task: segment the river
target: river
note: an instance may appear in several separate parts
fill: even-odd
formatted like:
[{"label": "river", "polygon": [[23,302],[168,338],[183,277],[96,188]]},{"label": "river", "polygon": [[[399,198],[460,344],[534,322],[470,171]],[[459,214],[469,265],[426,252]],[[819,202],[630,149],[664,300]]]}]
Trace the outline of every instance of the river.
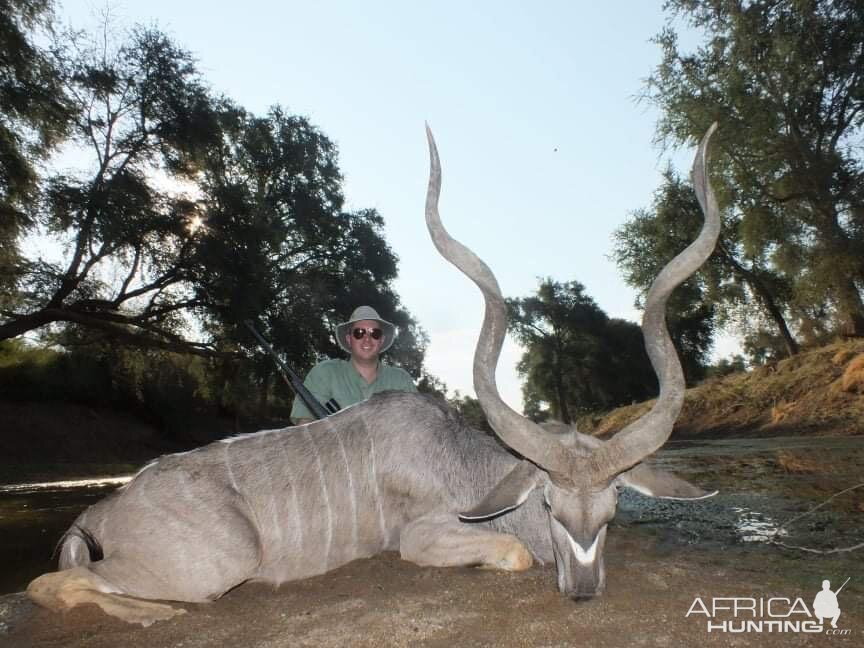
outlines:
[{"label": "river", "polygon": [[[836,493],[864,482],[864,437],[779,437],[684,441],[670,441],[651,461],[704,487],[721,491],[716,497],[693,503],[655,500],[628,493],[622,494],[614,526],[652,534],[671,547],[686,545],[703,547],[708,550],[751,544],[764,544],[771,540],[823,550],[864,543],[864,486],[833,499],[825,506],[782,530],[783,524],[808,511]],[[0,551],[3,557],[0,572],[0,594],[21,591],[32,578],[56,567],[51,557],[57,542],[79,512],[129,480],[130,474],[50,481],[45,479],[0,484]]]},{"label": "river", "polygon": [[0,548],[3,558],[0,562],[0,594],[21,591],[33,577],[56,568],[52,555],[58,540],[82,510],[100,499],[130,479],[130,475],[108,476],[48,481],[44,480],[0,485]]}]

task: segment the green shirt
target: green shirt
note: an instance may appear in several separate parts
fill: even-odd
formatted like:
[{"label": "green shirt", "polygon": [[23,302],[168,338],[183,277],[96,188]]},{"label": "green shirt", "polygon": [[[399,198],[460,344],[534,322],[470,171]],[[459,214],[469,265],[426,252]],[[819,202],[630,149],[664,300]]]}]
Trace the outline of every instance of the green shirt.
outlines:
[{"label": "green shirt", "polygon": [[[319,363],[312,368],[304,381],[304,385],[318,400],[322,405],[334,398],[341,408],[366,400],[374,393],[390,390],[417,392],[416,387],[411,377],[405,370],[379,362],[376,380],[370,384],[359,374],[351,362],[343,359],[329,359]],[[315,418],[300,397],[295,396],[290,418],[295,421],[302,418]]]}]

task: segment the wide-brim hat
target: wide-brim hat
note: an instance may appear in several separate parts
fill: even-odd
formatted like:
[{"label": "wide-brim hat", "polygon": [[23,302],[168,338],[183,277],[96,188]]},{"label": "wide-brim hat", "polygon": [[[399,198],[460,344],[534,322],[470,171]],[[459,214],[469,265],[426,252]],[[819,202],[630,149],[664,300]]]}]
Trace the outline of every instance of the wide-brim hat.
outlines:
[{"label": "wide-brim hat", "polygon": [[367,320],[374,320],[378,322],[383,333],[383,339],[379,353],[383,353],[388,350],[395,340],[396,328],[394,324],[385,320],[379,316],[376,310],[368,306],[359,306],[353,312],[349,320],[336,326],[335,331],[336,340],[339,346],[350,355],[352,350],[347,345],[344,338],[350,333],[352,325],[358,321]]}]

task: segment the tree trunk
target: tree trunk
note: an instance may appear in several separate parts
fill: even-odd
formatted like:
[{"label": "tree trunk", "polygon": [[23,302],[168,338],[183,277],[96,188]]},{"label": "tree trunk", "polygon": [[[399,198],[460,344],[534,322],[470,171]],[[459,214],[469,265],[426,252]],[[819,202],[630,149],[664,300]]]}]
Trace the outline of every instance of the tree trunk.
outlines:
[{"label": "tree trunk", "polygon": [[864,337],[864,304],[855,281],[863,281],[860,257],[840,223],[838,213],[829,193],[826,190],[824,199],[821,204],[814,205],[816,213],[823,217],[816,223],[824,249],[823,254],[828,254],[835,263],[836,275],[827,287],[835,299],[838,313],[838,326],[840,334],[851,337]]},{"label": "tree trunk", "polygon": [[32,330],[35,330],[47,324],[57,320],[57,318],[48,313],[46,310],[41,310],[34,313],[0,324],[0,341],[17,337]]},{"label": "tree trunk", "polygon": [[732,257],[725,249],[721,247],[721,252],[727,262],[744,280],[746,284],[750,287],[757,299],[767,311],[770,318],[774,321],[783,340],[788,356],[796,355],[800,349],[798,344],[793,336],[777,303],[772,292],[764,283],[755,271],[745,268]]},{"label": "tree trunk", "polygon": [[797,342],[792,335],[784,318],[781,311],[771,293],[757,277],[754,277],[754,282],[749,284],[759,300],[763,305],[776,325],[785,345],[787,354],[790,357],[795,355],[799,352],[800,348]]},{"label": "tree trunk", "polygon": [[772,298],[769,293],[767,301],[763,303],[777,326],[785,345],[787,354],[790,357],[796,355],[800,350],[799,345],[792,335],[781,312]]},{"label": "tree trunk", "polygon": [[864,305],[857,287],[850,278],[837,288],[837,296],[840,334],[849,337],[864,337]]},{"label": "tree trunk", "polygon": [[555,374],[554,378],[555,386],[555,393],[559,418],[561,422],[568,425],[572,423],[572,418],[570,414],[563,382],[563,378],[560,360],[560,352],[555,350],[554,365]]}]

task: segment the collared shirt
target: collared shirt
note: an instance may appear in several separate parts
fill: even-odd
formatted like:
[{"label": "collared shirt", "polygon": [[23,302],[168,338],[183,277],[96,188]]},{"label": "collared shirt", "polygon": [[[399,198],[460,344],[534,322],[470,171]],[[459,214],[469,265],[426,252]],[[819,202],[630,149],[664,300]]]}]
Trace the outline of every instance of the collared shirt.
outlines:
[{"label": "collared shirt", "polygon": [[[410,375],[403,369],[385,364],[379,360],[376,380],[368,384],[350,361],[339,359],[329,359],[319,363],[312,368],[303,383],[322,405],[333,398],[343,408],[367,399],[375,393],[390,390],[417,392],[416,387]],[[300,397],[295,396],[290,418],[295,421],[302,418],[315,418]]]}]

